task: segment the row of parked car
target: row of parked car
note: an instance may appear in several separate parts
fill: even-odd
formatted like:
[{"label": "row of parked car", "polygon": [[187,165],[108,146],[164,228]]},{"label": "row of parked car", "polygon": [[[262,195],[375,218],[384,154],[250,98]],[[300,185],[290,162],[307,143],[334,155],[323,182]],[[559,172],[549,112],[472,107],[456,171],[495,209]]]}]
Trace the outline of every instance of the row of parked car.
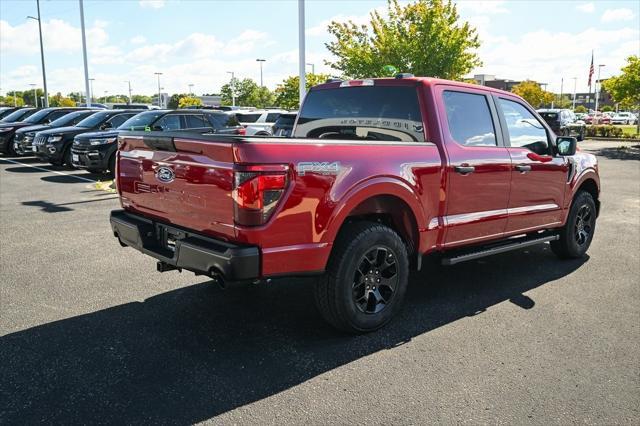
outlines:
[{"label": "row of parked car", "polygon": [[88,107],[58,107],[41,109],[31,108],[0,108],[0,152],[11,155],[35,155],[40,159],[55,165],[86,169],[94,173],[113,172],[115,168],[115,154],[117,150],[117,136],[120,131],[153,131],[174,132],[187,131],[207,134],[248,135],[289,137],[297,114],[282,110],[234,110],[230,111],[199,109],[164,110],[108,109]]}]

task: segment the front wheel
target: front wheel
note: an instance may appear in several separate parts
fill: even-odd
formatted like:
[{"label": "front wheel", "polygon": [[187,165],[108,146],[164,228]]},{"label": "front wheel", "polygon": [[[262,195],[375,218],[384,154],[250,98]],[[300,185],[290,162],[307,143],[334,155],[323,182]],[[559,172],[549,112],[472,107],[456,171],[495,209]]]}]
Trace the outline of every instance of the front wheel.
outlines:
[{"label": "front wheel", "polygon": [[585,191],[579,191],[576,195],[570,210],[565,226],[561,229],[558,240],[551,242],[551,249],[557,256],[564,259],[579,258],[584,256],[590,246],[595,230],[597,212],[595,202],[591,194]]},{"label": "front wheel", "polygon": [[406,246],[398,234],[389,227],[371,222],[357,222],[345,225],[334,245],[334,249],[325,276],[320,279],[316,285],[315,292],[316,303],[321,314],[325,320],[338,329],[353,333],[358,333],[374,331],[388,323],[400,309],[408,283],[409,264]]}]

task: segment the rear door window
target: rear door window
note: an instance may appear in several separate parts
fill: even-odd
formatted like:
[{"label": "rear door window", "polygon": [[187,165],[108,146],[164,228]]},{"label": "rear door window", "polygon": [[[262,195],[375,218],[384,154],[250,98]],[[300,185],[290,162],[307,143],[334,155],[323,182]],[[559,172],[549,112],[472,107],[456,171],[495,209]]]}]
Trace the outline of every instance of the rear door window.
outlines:
[{"label": "rear door window", "polygon": [[252,113],[238,113],[237,116],[238,120],[243,123],[255,123],[260,118],[261,114],[259,113],[256,114]]},{"label": "rear door window", "polygon": [[281,114],[279,113],[269,113],[268,115],[267,113],[266,120],[264,120],[268,123],[275,123]]},{"label": "rear door window", "polygon": [[179,130],[182,128],[181,123],[181,116],[176,114],[165,115],[161,120],[160,119],[156,125],[160,125],[163,131],[168,131]]},{"label": "rear door window", "polygon": [[111,125],[112,128],[116,128],[120,126],[127,120],[135,114],[120,114],[113,117],[109,120],[108,121]]},{"label": "rear door window", "polygon": [[358,86],[330,89],[312,90],[307,96],[300,113],[294,137],[329,139],[347,139],[381,141],[425,141],[424,128],[417,96],[417,88],[410,86]]},{"label": "rear door window", "polygon": [[203,115],[198,115],[195,114],[191,115],[187,115],[185,116],[186,120],[186,128],[189,129],[211,127],[205,120]]},{"label": "rear door window", "polygon": [[457,143],[467,146],[497,146],[497,141],[495,129],[487,97],[485,95],[453,91],[446,91],[442,93],[447,115],[448,126],[451,136]]}]

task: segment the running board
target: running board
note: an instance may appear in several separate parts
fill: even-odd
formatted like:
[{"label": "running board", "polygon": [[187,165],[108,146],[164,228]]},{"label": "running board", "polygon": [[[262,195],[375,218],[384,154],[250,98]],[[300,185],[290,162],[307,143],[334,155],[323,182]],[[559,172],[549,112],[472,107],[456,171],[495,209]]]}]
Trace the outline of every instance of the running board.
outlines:
[{"label": "running board", "polygon": [[557,240],[559,239],[559,235],[549,235],[542,237],[522,239],[511,243],[506,243],[489,248],[487,248],[472,252],[451,257],[446,257],[441,260],[442,264],[447,266],[484,257],[532,246],[539,244]]}]

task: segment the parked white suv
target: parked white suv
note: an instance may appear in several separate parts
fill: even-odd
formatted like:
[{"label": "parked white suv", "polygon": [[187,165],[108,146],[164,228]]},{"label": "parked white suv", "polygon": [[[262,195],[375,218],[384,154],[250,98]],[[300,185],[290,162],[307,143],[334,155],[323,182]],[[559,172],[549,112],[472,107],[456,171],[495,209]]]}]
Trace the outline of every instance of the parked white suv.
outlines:
[{"label": "parked white suv", "polygon": [[237,118],[241,125],[245,127],[247,136],[258,135],[269,136],[273,134],[273,126],[281,114],[288,112],[287,110],[277,109],[270,109],[268,110],[257,110],[247,111],[247,110],[235,112]]}]

